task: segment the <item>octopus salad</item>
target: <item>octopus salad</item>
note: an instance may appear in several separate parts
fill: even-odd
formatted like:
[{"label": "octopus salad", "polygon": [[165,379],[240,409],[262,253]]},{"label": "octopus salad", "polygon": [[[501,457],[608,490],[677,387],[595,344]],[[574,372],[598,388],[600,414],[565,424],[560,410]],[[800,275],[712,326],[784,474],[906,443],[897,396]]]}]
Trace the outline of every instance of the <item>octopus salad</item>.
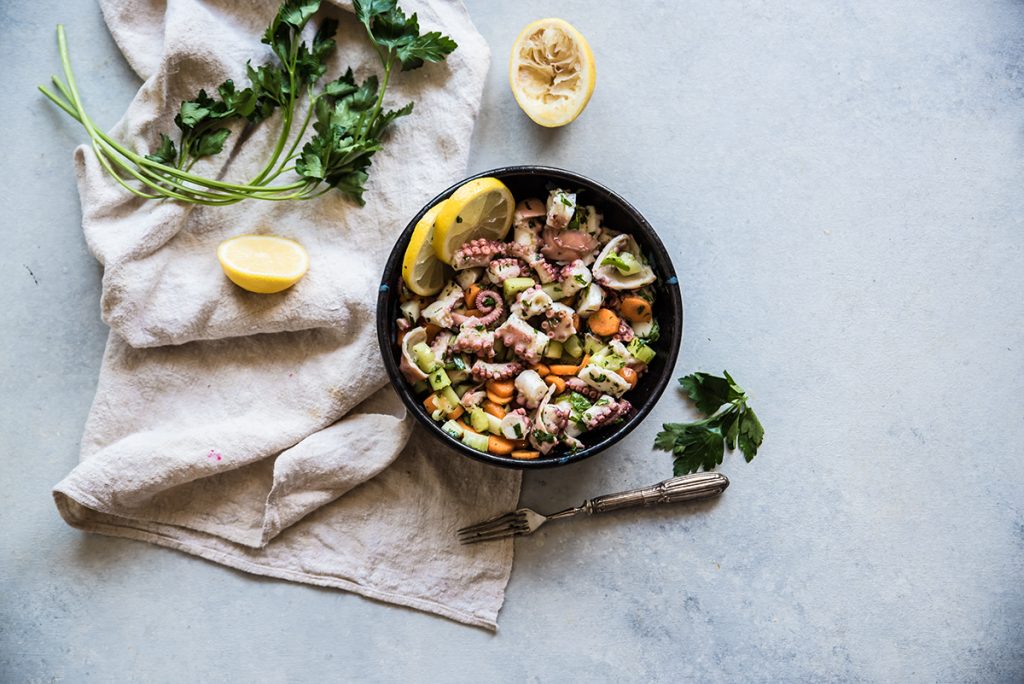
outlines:
[{"label": "octopus salad", "polygon": [[452,252],[443,286],[437,294],[423,297],[403,286],[397,327],[401,371],[423,401],[427,411],[447,434],[476,450],[519,459],[538,459],[562,444],[569,450],[583,449],[589,432],[626,419],[633,409],[628,396],[656,354],[650,345],[658,338],[658,324],[653,315],[655,274],[634,238],[604,225],[601,213],[593,206],[577,205],[576,193],[554,188],[545,199],[530,198],[515,202],[510,231],[500,240],[480,238],[467,241]]}]

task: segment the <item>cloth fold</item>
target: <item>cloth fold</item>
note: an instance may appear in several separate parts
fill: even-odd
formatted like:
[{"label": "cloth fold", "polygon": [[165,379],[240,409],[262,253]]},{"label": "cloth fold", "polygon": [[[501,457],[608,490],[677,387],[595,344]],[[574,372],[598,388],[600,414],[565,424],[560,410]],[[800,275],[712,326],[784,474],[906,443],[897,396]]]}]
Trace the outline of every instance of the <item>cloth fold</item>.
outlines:
[{"label": "cloth fold", "polygon": [[[460,45],[447,62],[392,76],[387,103],[416,102],[414,115],[400,120],[375,159],[363,209],[332,192],[311,202],[248,202],[215,208],[142,200],[128,194],[107,177],[90,149],[81,146],[75,155],[87,245],[104,267],[102,313],[111,328],[95,400],[82,438],[81,463],[53,490],[58,509],[68,523],[88,531],[143,540],[174,548],[253,573],[346,590],[493,629],[511,568],[512,542],[460,547],[453,532],[461,524],[516,506],[520,474],[480,465],[435,447],[413,427],[380,366],[373,312],[379,273],[397,234],[422,203],[463,174],[490,54],[461,4],[439,0],[404,0],[403,10],[417,13],[422,27],[450,34]],[[270,60],[258,38],[278,7],[273,0],[240,5],[226,0],[106,0],[101,7],[115,40],[145,83],[112,134],[137,149],[152,149],[160,131],[171,131],[179,102],[230,77],[244,83],[244,62]],[[311,253],[310,273],[292,289],[277,295],[254,295],[235,288],[220,272],[215,253],[218,242],[241,233],[271,233],[296,238]],[[275,143],[276,116],[239,144],[236,130],[222,153],[195,166],[200,174],[241,180],[256,174]],[[327,14],[339,20],[338,49],[327,75],[351,65],[360,78],[380,70],[377,58],[348,5],[325,6],[312,24]]]}]

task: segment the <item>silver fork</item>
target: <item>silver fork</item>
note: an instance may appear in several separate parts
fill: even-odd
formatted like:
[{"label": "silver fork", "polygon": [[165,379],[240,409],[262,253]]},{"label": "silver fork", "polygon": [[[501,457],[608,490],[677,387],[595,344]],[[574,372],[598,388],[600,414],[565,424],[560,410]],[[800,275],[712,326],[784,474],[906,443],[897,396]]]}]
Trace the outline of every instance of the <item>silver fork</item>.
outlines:
[{"label": "silver fork", "polygon": [[522,508],[458,530],[459,541],[463,544],[494,540],[512,536],[522,536],[531,534],[547,521],[573,517],[581,513],[591,514],[650,504],[670,503],[716,496],[728,487],[729,481],[723,474],[712,472],[705,472],[675,477],[650,486],[602,496],[584,501],[580,506],[570,508],[545,516],[527,508]]}]

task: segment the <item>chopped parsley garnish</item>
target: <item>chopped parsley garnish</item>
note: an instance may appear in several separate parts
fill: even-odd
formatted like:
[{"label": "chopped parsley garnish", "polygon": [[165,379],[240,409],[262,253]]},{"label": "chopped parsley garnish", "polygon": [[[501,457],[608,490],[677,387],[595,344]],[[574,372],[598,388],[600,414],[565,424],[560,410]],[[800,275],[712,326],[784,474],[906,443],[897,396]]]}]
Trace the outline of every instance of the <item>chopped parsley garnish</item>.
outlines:
[{"label": "chopped parsley garnish", "polygon": [[725,447],[732,451],[739,447],[748,463],[754,458],[763,440],[764,430],[754,411],[749,407],[747,394],[726,371],[722,377],[697,372],[679,379],[680,384],[701,413],[708,417],[692,423],[666,423],[656,437],[654,447],[674,454],[674,474],[679,475],[704,470],[712,470],[723,461]]}]

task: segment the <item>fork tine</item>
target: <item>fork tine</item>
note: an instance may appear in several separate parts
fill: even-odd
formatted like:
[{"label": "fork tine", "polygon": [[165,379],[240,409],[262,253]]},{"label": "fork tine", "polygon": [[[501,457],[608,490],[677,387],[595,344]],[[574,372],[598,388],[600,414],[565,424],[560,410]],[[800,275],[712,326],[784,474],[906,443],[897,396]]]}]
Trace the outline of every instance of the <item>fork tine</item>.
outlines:
[{"label": "fork tine", "polygon": [[512,531],[526,531],[530,528],[524,517],[519,517],[508,521],[500,525],[493,525],[483,529],[460,533],[458,536],[461,539],[473,538],[483,536],[488,536],[492,534],[506,534]]},{"label": "fork tine", "polygon": [[517,526],[515,527],[506,527],[489,532],[475,535],[466,535],[460,536],[459,540],[461,544],[470,544],[479,542],[495,540],[509,537],[520,536],[529,533],[529,526]]},{"label": "fork tine", "polygon": [[491,518],[470,526],[464,527],[458,530],[458,534],[468,534],[487,531],[492,528],[496,528],[514,522],[520,515],[516,510],[508,513]]}]

